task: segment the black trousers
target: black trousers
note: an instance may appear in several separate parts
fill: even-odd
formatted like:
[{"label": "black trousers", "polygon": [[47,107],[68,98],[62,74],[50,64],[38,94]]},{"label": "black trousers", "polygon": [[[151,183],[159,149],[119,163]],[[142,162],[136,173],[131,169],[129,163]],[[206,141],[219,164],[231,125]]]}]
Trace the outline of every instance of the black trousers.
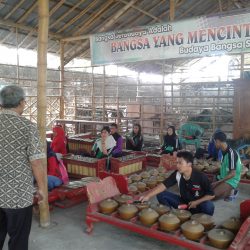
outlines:
[{"label": "black trousers", "polygon": [[32,218],[32,206],[29,206],[29,207],[17,209],[12,209],[0,208],[0,250],[2,250],[7,233],[8,233],[9,237],[8,248],[10,250],[28,250],[28,241],[31,228]]}]

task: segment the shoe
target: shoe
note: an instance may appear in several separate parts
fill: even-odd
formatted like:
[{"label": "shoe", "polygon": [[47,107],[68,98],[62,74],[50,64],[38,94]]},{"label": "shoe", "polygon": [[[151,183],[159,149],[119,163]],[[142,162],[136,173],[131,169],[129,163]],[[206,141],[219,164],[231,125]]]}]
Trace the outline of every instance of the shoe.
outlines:
[{"label": "shoe", "polygon": [[230,195],[231,196],[235,197],[235,199],[238,195],[239,191],[238,189],[232,189]]},{"label": "shoe", "polygon": [[224,197],[224,201],[228,201],[227,202],[235,200],[238,195],[239,191],[238,189],[232,189],[230,196],[229,196],[225,198]]},{"label": "shoe", "polygon": [[236,198],[238,195],[239,194],[239,190],[238,189],[234,189],[234,197]]},{"label": "shoe", "polygon": [[230,195],[230,196],[224,198],[224,201],[229,202],[236,200],[235,199],[235,197]]}]

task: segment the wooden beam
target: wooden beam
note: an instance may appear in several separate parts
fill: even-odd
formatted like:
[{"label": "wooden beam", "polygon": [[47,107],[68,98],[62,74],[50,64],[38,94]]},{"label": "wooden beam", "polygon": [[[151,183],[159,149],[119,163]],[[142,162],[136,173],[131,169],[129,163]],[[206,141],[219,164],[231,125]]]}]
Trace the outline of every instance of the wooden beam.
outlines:
[{"label": "wooden beam", "polygon": [[99,32],[103,32],[104,31],[114,23],[116,22],[118,18],[124,14],[131,6],[135,4],[138,0],[132,0],[129,2],[116,13],[109,21],[105,23],[99,31]]},{"label": "wooden beam", "polygon": [[25,46],[25,49],[28,49],[32,47],[33,44],[34,46],[37,41],[37,38],[34,38],[29,44]]},{"label": "wooden beam", "polygon": [[74,23],[78,20],[84,15],[92,8],[97,4],[99,0],[95,0],[90,3],[92,4],[90,4],[76,16],[73,18],[68,22],[61,28],[56,32],[59,33],[60,33],[68,27]]},{"label": "wooden beam", "polygon": [[222,8],[222,4],[221,0],[218,0],[219,8],[220,12],[224,11],[223,10]]},{"label": "wooden beam", "polygon": [[52,28],[60,22],[67,16],[77,8],[84,2],[87,0],[82,0],[80,1],[72,7],[72,8],[67,11],[59,18],[53,23],[51,23],[50,27],[49,25],[50,30]]},{"label": "wooden beam", "polygon": [[[65,65],[72,60],[72,59],[81,54],[81,53],[85,46],[86,48],[86,43],[83,43],[82,46],[75,46],[71,48],[71,49],[66,52],[65,51],[65,55],[68,55],[70,51],[75,50],[76,50],[74,54],[73,54],[65,60]],[[160,4],[165,2],[165,0],[158,3],[151,8],[150,9],[157,7]],[[183,2],[183,0],[178,2],[177,2],[176,6],[178,6],[182,4]],[[152,22],[156,20],[153,20],[143,25],[148,25],[152,23]],[[168,9],[165,13],[164,11],[164,15],[166,15],[170,12],[169,11]],[[101,31],[103,27],[97,31],[95,31],[95,33],[99,32],[103,32]],[[138,21],[138,17],[135,17],[135,18],[134,22]],[[86,56],[86,53],[89,53],[89,49],[87,49],[85,54]],[[117,29],[122,28],[120,24],[120,28],[118,25]],[[142,13],[141,17],[145,16]],[[80,32],[80,30],[77,31]],[[81,38],[81,36],[78,37]],[[83,37],[85,37],[84,35]]]},{"label": "wooden beam", "polygon": [[[132,8],[139,11],[145,15],[150,17],[158,22],[161,22],[161,20],[157,17],[144,10],[140,8],[135,5],[131,5],[131,9]],[[128,2],[124,0],[116,0],[125,4],[128,4]]]},{"label": "wooden beam", "polygon": [[84,21],[83,25],[81,25],[81,28],[78,28],[78,27],[72,31],[72,36],[76,36],[80,35],[82,31],[86,30],[86,29],[90,24],[91,23],[94,21],[96,21],[99,16],[109,8],[112,3],[113,5],[114,0],[109,0],[105,2],[98,11],[92,14],[88,20]]},{"label": "wooden beam", "polygon": [[50,9],[49,16],[51,16],[64,4],[65,0],[63,0],[59,1],[51,10]]},{"label": "wooden beam", "polygon": [[15,31],[10,29],[9,33],[0,41],[0,44],[3,44],[9,37],[10,39],[10,37],[14,32]]},{"label": "wooden beam", "polygon": [[69,42],[82,40],[89,39],[91,34],[86,34],[88,35],[83,35],[79,36],[71,37],[61,39],[61,41],[65,42]]},{"label": "wooden beam", "polygon": [[[1,19],[0,17],[0,26],[5,26],[17,28],[20,30],[30,31],[34,31],[34,33],[38,33],[38,28],[33,28],[20,23],[20,24],[7,20]],[[54,32],[49,32],[49,37],[55,38],[55,39],[59,40],[63,37],[61,35],[53,33]]]},{"label": "wooden beam", "polygon": [[[54,41],[53,39],[53,45],[49,47],[48,46],[48,51],[52,52],[54,48],[54,47],[58,46],[57,47],[59,46],[59,41]],[[58,54],[58,53],[54,51],[54,52]],[[52,41],[52,40],[51,39],[51,41]]]},{"label": "wooden beam", "polygon": [[[169,14],[170,10],[169,8],[167,11],[165,11],[161,14],[158,16],[161,18]],[[175,6],[176,7],[180,6],[185,0],[181,0],[177,2]]]},{"label": "wooden beam", "polygon": [[[134,24],[138,23],[138,20],[143,17],[144,17],[144,14],[139,14],[141,15],[137,16],[127,24],[124,25],[128,28],[130,27],[134,27]],[[157,7],[161,4],[163,4],[161,3],[166,1],[164,0],[161,1],[156,4],[148,6],[148,10],[152,10],[151,11]],[[90,50],[88,47],[88,49],[83,52],[85,53],[82,53],[84,57],[88,55],[89,53],[90,55],[89,50]],[[117,26],[117,30],[122,29],[124,26],[123,22],[121,25]],[[147,25],[146,23],[145,25]]]},{"label": "wooden beam", "polygon": [[[143,17],[145,15],[141,15],[141,17],[135,17],[133,22],[128,25],[125,26],[128,27],[132,25],[132,26],[136,23],[137,23],[139,18]],[[153,5],[155,6],[148,8],[152,10],[153,9],[156,7],[158,7],[159,4],[163,4],[161,3],[166,1],[165,0],[160,2],[159,2],[155,5]],[[197,2],[189,9],[192,9],[199,4],[202,3],[203,0],[201,0]],[[180,6],[185,0],[182,0],[178,2],[177,1],[176,6]],[[85,57],[88,53],[89,55],[89,49],[88,49],[84,51],[83,56]],[[168,10],[158,17],[162,17],[163,15],[167,15],[170,11],[170,9]],[[151,21],[143,25],[150,25],[155,20],[151,20]],[[122,26],[123,24],[119,26],[118,25],[117,30],[124,28]],[[185,15],[182,15],[187,13],[187,11],[180,16],[184,16]],[[70,59],[71,57],[70,61],[71,60],[75,57],[71,56]],[[83,49],[83,45],[81,49],[82,51]],[[67,59],[66,62],[69,62]],[[75,52],[74,56],[76,54]],[[81,54],[81,53],[79,54],[80,56]],[[179,15],[178,18],[179,20]],[[79,49],[80,51],[80,48]]]},{"label": "wooden beam", "polygon": [[20,0],[14,7],[3,19],[5,20],[9,18],[19,7],[20,9],[20,7],[24,2],[26,0]]},{"label": "wooden beam", "polygon": [[[62,0],[56,4],[50,11],[49,13],[49,17],[50,17],[62,6],[65,1],[66,0]],[[29,38],[35,33],[34,31],[30,31],[24,39],[20,42],[19,46],[22,46],[25,41]],[[31,43],[26,46],[26,48],[30,46],[33,42],[33,40]]]},{"label": "wooden beam", "polygon": [[[49,0],[38,0],[39,25],[38,29],[39,29],[38,35],[37,62],[37,73],[38,77],[37,90],[37,122],[42,140],[45,144],[46,140],[46,92],[47,70],[47,51],[48,37],[49,15]],[[47,175],[47,161],[45,157],[43,164],[44,164],[45,179],[44,177],[45,185],[43,192],[45,193],[45,202],[39,203],[40,215],[40,223],[41,227],[48,227],[50,224],[50,218],[48,202]]]},{"label": "wooden beam", "polygon": [[183,14],[178,15],[178,20],[182,18],[183,17],[185,17],[188,13],[199,5],[203,3],[204,1],[205,0],[200,0],[198,1],[197,1],[190,7],[182,13]]},{"label": "wooden beam", "polygon": [[37,8],[37,3],[39,2],[35,1],[33,5],[18,19],[17,23],[23,23],[21,22],[25,21],[26,18],[30,15],[32,11]]},{"label": "wooden beam", "polygon": [[59,115],[60,119],[64,119],[64,42],[61,41],[60,44],[60,111]]},{"label": "wooden beam", "polygon": [[[79,45],[73,47],[64,54],[67,55],[73,50],[76,50],[76,52],[68,58],[67,59],[66,61],[65,59],[65,65],[78,55],[80,55],[82,51],[84,48],[85,46],[86,48],[86,43],[81,46],[77,46]],[[136,22],[141,18],[145,16],[142,14],[140,15],[138,16],[140,17],[135,17],[133,22],[131,23],[130,21],[129,25],[125,25],[128,27],[132,25]],[[163,0],[159,2],[158,3],[148,7],[148,10],[152,10],[157,7],[160,5],[158,4],[163,4],[161,3],[166,1],[164,0]],[[89,47],[86,51],[85,49],[84,56],[88,53],[89,53]],[[116,28],[118,29],[122,28],[122,25],[121,25]],[[79,39],[81,37],[80,35]],[[97,32],[99,31],[94,31]],[[100,26],[101,28],[101,25]]]},{"label": "wooden beam", "polygon": [[175,7],[176,3],[174,2],[177,0],[170,0],[169,7],[170,5],[169,10],[170,8],[169,19],[171,21],[173,21],[175,17]]},{"label": "wooden beam", "polygon": [[[120,24],[117,28],[118,30],[123,28],[125,26],[127,28],[131,27],[131,28],[135,26],[142,17],[143,19],[144,15],[142,14],[138,15],[140,16],[136,16],[132,19],[130,19],[129,23],[125,23],[124,25],[124,23]],[[161,1],[156,4],[148,6],[148,11],[151,10],[151,11],[157,7],[164,2],[165,5],[165,0],[163,0]],[[162,22],[162,21],[160,18],[159,20]]]},{"label": "wooden beam", "polygon": [[[102,6],[98,12],[92,14],[90,18],[82,25],[80,29],[78,28],[77,27],[76,31],[71,32],[75,34],[77,33],[82,29],[84,30],[91,25],[89,24],[96,22],[100,17],[103,12],[106,11],[113,2],[115,0],[112,0],[107,2],[103,5]],[[76,46],[73,47],[67,51],[66,51],[65,55],[69,54],[73,49],[74,51]],[[79,49],[78,45],[77,47],[77,51]],[[118,3],[114,3],[116,4],[111,7],[113,7]],[[103,24],[98,25],[101,27],[102,25]],[[82,38],[85,39],[85,36]],[[98,30],[97,28],[96,30]],[[80,37],[82,37],[81,35]],[[70,38],[72,38],[71,36]]]},{"label": "wooden beam", "polygon": [[239,4],[241,3],[237,0],[231,0],[231,1],[235,7],[236,6],[239,10],[240,9],[243,7]]},{"label": "wooden beam", "polygon": [[[109,21],[105,23],[105,25],[100,28],[98,32],[102,32],[108,28],[110,26],[122,15],[131,7],[131,5],[135,4],[137,0],[132,0],[129,2],[114,15]],[[82,50],[82,47],[86,46],[86,41],[76,53],[75,52],[73,56],[77,55],[75,54]],[[71,58],[70,60],[72,60],[72,55]]]}]

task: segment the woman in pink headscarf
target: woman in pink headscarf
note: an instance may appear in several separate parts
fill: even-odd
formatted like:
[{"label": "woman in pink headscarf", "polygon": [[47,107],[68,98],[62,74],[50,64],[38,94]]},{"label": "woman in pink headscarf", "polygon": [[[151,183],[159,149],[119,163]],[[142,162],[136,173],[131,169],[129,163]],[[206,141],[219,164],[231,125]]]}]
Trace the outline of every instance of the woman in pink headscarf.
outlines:
[{"label": "woman in pink headscarf", "polygon": [[57,126],[53,127],[53,139],[51,144],[51,148],[55,153],[59,153],[63,155],[67,154],[66,145],[67,142],[64,130],[63,129],[61,126]]}]

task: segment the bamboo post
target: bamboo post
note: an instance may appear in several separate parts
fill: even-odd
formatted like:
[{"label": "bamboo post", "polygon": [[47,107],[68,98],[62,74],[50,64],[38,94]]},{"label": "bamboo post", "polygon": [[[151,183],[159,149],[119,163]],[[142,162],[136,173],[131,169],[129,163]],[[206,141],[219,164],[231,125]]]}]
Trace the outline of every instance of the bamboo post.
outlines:
[{"label": "bamboo post", "polygon": [[116,66],[116,87],[117,91],[116,91],[117,107],[117,122],[116,122],[118,126],[119,131],[120,129],[120,124],[121,120],[119,107],[119,87],[118,72],[118,66]]},{"label": "bamboo post", "polygon": [[[61,41],[60,44],[60,116],[59,114],[60,118],[60,119],[64,119],[64,42]],[[76,110],[75,111],[76,113]]]},{"label": "bamboo post", "polygon": [[244,53],[241,54],[241,58],[240,62],[241,60],[240,69],[240,78],[243,79],[244,79],[244,62],[245,56],[244,58]]},{"label": "bamboo post", "polygon": [[213,103],[212,118],[212,133],[214,133],[216,126],[216,113],[215,110],[216,112],[215,108],[216,110],[215,98],[213,98]]},{"label": "bamboo post", "polygon": [[170,0],[170,4],[169,2],[170,8],[169,17],[170,21],[173,21],[175,17],[175,4],[176,6],[175,0]]},{"label": "bamboo post", "polygon": [[106,116],[105,112],[106,114],[105,96],[105,92],[106,76],[106,70],[104,65],[103,67],[103,78],[102,93],[102,103],[103,109],[102,120],[105,121],[106,121]]},{"label": "bamboo post", "polygon": [[[38,81],[37,98],[37,108],[38,106],[37,114],[37,118],[38,126],[43,143],[46,141],[46,90],[47,68],[47,53],[48,37],[48,33],[49,13],[48,15],[49,7],[49,0],[39,0],[38,3],[39,20],[38,35],[38,50],[37,57],[38,55],[37,66]],[[44,190],[45,196],[46,201],[39,205],[40,213],[40,223],[41,227],[48,227],[50,224],[50,218],[48,202],[47,179],[47,161],[45,158],[44,162],[46,176],[45,181],[45,186]]]},{"label": "bamboo post", "polygon": [[20,82],[19,81],[20,76],[19,71],[19,49],[18,34],[18,28],[16,28],[16,45],[17,59],[17,84],[19,85]]},{"label": "bamboo post", "polygon": [[[91,114],[93,122],[95,119],[95,89],[94,80],[95,82],[94,75],[94,69],[92,65],[91,70],[91,78],[92,82],[91,93],[91,99],[92,105],[91,110],[92,108]],[[92,134],[95,135],[96,135],[97,131],[96,130],[96,126],[93,126],[92,129]]]},{"label": "bamboo post", "polygon": [[164,87],[165,67],[165,61],[164,59],[162,66],[162,89],[161,104],[160,103],[161,107],[160,122],[160,134],[159,132],[160,138],[160,144],[162,144],[163,140],[164,118],[163,111],[164,113],[164,104],[165,100],[164,95],[165,97],[164,93],[165,89]]}]

